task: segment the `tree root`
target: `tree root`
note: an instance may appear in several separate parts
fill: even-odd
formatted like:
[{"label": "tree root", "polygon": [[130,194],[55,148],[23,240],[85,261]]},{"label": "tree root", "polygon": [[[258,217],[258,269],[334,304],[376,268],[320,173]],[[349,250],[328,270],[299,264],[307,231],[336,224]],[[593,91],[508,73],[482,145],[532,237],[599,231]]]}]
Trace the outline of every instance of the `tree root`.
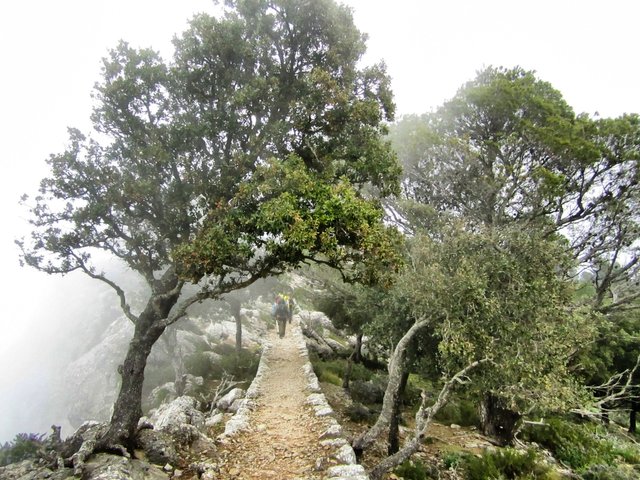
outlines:
[{"label": "tree root", "polygon": [[100,452],[108,452],[118,454],[126,458],[130,458],[130,454],[123,445],[112,443],[106,440],[105,437],[109,427],[108,423],[89,422],[85,422],[72,436],[62,442],[60,440],[60,432],[59,427],[53,427],[54,433],[51,438],[48,451],[43,453],[42,457],[46,460],[50,462],[52,468],[58,468],[71,467],[74,471],[74,475],[81,476],[84,472],[86,461],[92,454]]}]

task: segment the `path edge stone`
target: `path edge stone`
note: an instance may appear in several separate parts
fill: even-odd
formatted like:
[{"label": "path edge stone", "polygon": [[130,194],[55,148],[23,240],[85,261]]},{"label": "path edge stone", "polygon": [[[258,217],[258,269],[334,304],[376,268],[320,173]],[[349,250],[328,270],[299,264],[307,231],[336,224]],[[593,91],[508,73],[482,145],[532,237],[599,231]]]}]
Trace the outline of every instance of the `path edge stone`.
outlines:
[{"label": "path edge stone", "polygon": [[299,316],[296,328],[292,329],[297,341],[299,353],[304,360],[303,369],[310,394],[305,402],[314,409],[317,417],[324,417],[330,425],[327,429],[319,438],[321,445],[330,445],[334,450],[332,457],[339,463],[328,469],[326,480],[369,480],[369,477],[363,466],[357,464],[355,452],[345,437],[342,427],[335,417],[335,413],[329,404],[320,386],[309,357],[308,348],[301,330],[301,324],[305,321]]}]

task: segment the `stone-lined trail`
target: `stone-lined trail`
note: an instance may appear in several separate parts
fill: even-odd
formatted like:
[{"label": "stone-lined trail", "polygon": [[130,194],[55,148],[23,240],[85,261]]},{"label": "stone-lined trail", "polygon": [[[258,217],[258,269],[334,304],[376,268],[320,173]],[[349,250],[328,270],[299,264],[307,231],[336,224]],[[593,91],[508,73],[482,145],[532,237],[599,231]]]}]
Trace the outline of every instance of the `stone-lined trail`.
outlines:
[{"label": "stone-lined trail", "polygon": [[341,436],[341,428],[332,416],[332,412],[323,395],[318,393],[317,380],[311,371],[299,324],[299,317],[295,315],[293,324],[289,324],[284,338],[280,339],[275,331],[270,331],[260,368],[254,384],[254,393],[249,395],[243,412],[237,413],[246,417],[237,432],[228,426],[218,443],[218,478],[233,479],[343,479],[359,480],[367,478],[361,466],[356,465],[352,449]]}]

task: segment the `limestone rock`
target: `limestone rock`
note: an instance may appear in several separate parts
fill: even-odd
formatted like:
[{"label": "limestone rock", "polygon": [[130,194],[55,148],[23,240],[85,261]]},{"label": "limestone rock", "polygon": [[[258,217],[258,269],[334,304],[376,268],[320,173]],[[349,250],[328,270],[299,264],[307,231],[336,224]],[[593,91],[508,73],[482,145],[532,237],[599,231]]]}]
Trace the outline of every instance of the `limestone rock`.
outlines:
[{"label": "limestone rock", "polygon": [[350,445],[347,444],[342,446],[334,456],[341,464],[352,465],[357,463],[356,456],[353,449]]},{"label": "limestone rock", "polygon": [[332,425],[320,436],[320,440],[331,439],[335,439],[341,437],[343,433],[342,427],[338,424],[337,423],[333,425]]},{"label": "limestone rock", "polygon": [[213,414],[206,419],[205,425],[208,427],[212,427],[220,423],[224,420],[224,415],[223,413],[216,410],[215,410]]},{"label": "limestone rock", "polygon": [[191,425],[197,428],[201,428],[204,424],[204,414],[198,410],[199,404],[194,398],[187,396],[182,396],[170,403],[161,406],[155,411],[150,420],[157,430],[170,430],[174,427],[178,427],[182,425]]},{"label": "limestone rock", "polygon": [[148,460],[153,463],[159,465],[164,465],[168,463],[175,464],[178,462],[179,458],[173,443],[172,437],[165,432],[149,429],[145,429],[140,432],[137,438],[140,445],[143,449]]},{"label": "limestone rock", "polygon": [[230,406],[238,399],[244,398],[246,391],[240,388],[234,388],[219,400],[216,405],[217,408],[222,411],[228,411]]},{"label": "limestone rock", "polygon": [[355,465],[341,465],[330,467],[327,472],[328,480],[337,480],[341,479],[358,480],[370,480],[366,472],[362,466],[357,464]]},{"label": "limestone rock", "polygon": [[152,406],[156,407],[164,403],[172,401],[176,398],[176,393],[175,386],[174,382],[168,382],[153,389],[149,395],[147,402]]},{"label": "limestone rock", "polygon": [[338,354],[347,352],[349,349],[343,345],[339,342],[330,337],[326,337],[325,342]]},{"label": "limestone rock", "polygon": [[132,460],[119,456],[104,454],[98,454],[93,456],[87,461],[83,478],[87,480],[121,480],[125,479],[136,480],[166,480],[170,478],[161,468],[140,460]]},{"label": "limestone rock", "polygon": [[8,465],[4,467],[0,467],[0,480],[58,480],[73,479],[73,469],[69,468],[65,468],[56,470],[52,470],[41,465],[35,460],[25,460],[21,462]]}]

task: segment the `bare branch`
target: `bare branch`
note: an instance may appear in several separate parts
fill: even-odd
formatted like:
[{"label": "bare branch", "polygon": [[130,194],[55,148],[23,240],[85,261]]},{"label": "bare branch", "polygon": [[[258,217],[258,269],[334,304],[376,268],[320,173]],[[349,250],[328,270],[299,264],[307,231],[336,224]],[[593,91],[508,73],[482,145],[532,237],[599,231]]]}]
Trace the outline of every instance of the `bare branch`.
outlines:
[{"label": "bare branch", "polygon": [[586,409],[571,409],[572,412],[588,417],[600,417],[605,413],[616,409],[606,407],[607,404],[630,400],[637,396],[631,390],[638,385],[632,384],[634,376],[640,367],[640,353],[633,368],[611,376],[608,381],[603,384],[589,388],[595,391],[604,393],[604,395],[599,397],[592,405],[596,410]]},{"label": "bare branch", "polygon": [[101,281],[110,286],[117,294],[120,300],[120,306],[128,319],[135,325],[138,321],[138,317],[132,313],[131,309],[126,299],[125,292],[117,284],[106,277],[102,274],[97,274],[88,267],[82,258],[74,253],[72,255],[78,263],[78,268],[91,278]]},{"label": "bare branch", "polygon": [[405,461],[419,449],[433,418],[442,407],[447,403],[449,394],[456,384],[461,384],[468,383],[469,380],[467,376],[470,371],[482,364],[490,361],[489,357],[474,361],[458,372],[445,383],[439,393],[435,403],[429,407],[426,407],[427,398],[423,390],[421,404],[416,415],[416,429],[412,438],[396,453],[386,458],[376,465],[369,475],[372,480],[378,480],[382,478],[387,471]]}]

